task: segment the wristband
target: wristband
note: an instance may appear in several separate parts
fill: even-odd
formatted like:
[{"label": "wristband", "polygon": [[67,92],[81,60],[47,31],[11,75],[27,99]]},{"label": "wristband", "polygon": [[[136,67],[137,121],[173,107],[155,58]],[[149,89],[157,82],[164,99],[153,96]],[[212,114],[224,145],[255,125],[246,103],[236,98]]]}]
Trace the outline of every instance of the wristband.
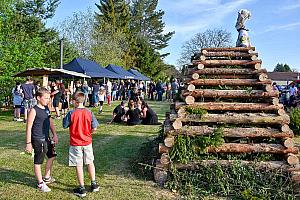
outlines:
[{"label": "wristband", "polygon": [[31,144],[31,142],[27,142],[29,143],[25,143],[27,144]]}]

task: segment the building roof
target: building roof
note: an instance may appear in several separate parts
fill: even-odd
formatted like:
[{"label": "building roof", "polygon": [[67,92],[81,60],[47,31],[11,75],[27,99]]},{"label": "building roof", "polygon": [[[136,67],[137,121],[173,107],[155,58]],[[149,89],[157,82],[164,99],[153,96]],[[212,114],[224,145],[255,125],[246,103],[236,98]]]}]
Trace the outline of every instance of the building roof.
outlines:
[{"label": "building roof", "polygon": [[269,78],[274,81],[293,81],[298,79],[298,77],[299,73],[297,72],[269,72],[267,73]]}]

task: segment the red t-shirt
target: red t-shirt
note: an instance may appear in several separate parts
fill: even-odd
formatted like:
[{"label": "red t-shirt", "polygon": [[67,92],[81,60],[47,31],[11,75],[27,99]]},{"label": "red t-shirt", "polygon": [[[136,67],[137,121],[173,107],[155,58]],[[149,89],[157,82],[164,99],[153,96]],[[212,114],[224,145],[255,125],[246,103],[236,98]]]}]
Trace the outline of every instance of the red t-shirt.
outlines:
[{"label": "red t-shirt", "polygon": [[92,143],[92,135],[91,130],[95,128],[99,125],[97,120],[94,115],[91,111],[85,108],[76,108],[75,110],[69,111],[63,121],[63,127],[65,128],[69,127],[70,133],[70,145],[73,146],[86,146]]}]

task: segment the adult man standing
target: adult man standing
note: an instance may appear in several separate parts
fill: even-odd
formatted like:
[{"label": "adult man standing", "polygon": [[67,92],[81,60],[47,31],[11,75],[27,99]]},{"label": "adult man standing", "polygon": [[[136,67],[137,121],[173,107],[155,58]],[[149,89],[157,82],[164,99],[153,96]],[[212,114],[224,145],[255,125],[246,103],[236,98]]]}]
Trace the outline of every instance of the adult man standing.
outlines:
[{"label": "adult man standing", "polygon": [[107,102],[110,107],[111,104],[111,98],[112,88],[112,84],[108,78],[106,85],[107,92],[106,96],[107,98]]},{"label": "adult man standing", "polygon": [[179,85],[176,78],[175,77],[172,83],[171,82],[171,87],[172,99],[175,100],[177,94],[179,89]]},{"label": "adult man standing", "polygon": [[24,123],[26,123],[28,114],[33,107],[35,106],[35,102],[36,102],[34,98],[35,92],[35,87],[31,79],[32,78],[28,76],[25,83],[21,85],[21,88],[23,92],[23,96],[24,114]]}]

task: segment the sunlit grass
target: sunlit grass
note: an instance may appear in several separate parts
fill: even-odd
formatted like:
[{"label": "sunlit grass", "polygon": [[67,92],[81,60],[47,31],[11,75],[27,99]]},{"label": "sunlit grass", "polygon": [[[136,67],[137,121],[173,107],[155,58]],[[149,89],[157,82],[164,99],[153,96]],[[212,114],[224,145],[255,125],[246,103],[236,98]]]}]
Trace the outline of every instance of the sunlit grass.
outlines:
[{"label": "sunlit grass", "polygon": [[[99,115],[96,108],[92,109],[100,124],[93,137],[93,145],[95,157],[96,175],[101,188],[100,193],[88,193],[87,199],[175,199],[174,195],[168,191],[157,187],[155,183],[136,177],[132,170],[130,161],[139,155],[139,149],[146,140],[155,136],[160,128],[158,125],[154,126],[130,126],[114,124],[108,125],[105,123],[111,120],[112,109],[120,102],[114,102],[111,107],[104,105],[104,112]],[[75,169],[68,167],[68,155],[69,137],[68,130],[62,129],[61,120],[55,120],[55,124],[59,137],[59,143],[57,146],[58,155],[53,167],[53,176],[58,180],[49,187],[53,190],[49,193],[40,193],[35,187],[36,182],[33,171],[33,161],[30,154],[22,154],[25,146],[25,124],[21,123],[13,122],[11,112],[1,112],[0,117],[0,199],[78,199],[72,193],[72,189],[77,185]],[[169,105],[165,103],[150,102],[150,104],[158,114],[160,122],[164,120],[165,112],[169,110]],[[86,172],[86,176],[85,182],[88,189],[90,183]]]}]

